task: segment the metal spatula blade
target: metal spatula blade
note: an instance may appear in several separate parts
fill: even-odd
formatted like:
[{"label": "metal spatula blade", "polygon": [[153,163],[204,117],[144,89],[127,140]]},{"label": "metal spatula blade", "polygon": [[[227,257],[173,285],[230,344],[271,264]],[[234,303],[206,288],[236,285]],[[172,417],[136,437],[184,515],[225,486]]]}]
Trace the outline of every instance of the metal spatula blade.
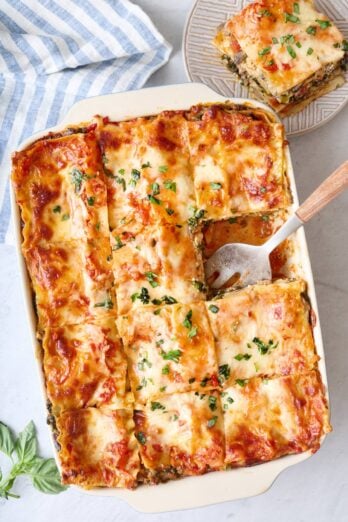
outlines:
[{"label": "metal spatula blade", "polygon": [[205,273],[208,281],[214,279],[209,285],[215,289],[222,287],[233,275],[238,275],[238,285],[244,286],[264,280],[270,280],[272,276],[269,255],[274,249],[292,233],[311,218],[345,189],[348,185],[348,160],[327,178],[311,195],[268,241],[260,246],[256,246],[245,244],[229,243],[219,248],[205,263]]}]

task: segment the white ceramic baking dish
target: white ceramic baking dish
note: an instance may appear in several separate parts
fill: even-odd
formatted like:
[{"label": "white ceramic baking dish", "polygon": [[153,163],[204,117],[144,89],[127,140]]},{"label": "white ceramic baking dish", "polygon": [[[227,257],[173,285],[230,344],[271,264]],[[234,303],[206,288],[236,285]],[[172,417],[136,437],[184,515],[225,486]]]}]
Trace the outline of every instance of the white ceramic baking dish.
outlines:
[{"label": "white ceramic baking dish", "polygon": [[[281,471],[310,457],[311,451],[304,453],[286,456],[276,460],[256,466],[209,473],[201,476],[185,478],[154,486],[141,486],[134,490],[100,488],[86,491],[90,494],[96,495],[113,496],[124,500],[136,509],[143,512],[160,512],[199,507],[260,494],[268,489]],[[35,134],[22,143],[18,150],[22,150],[39,138],[51,131],[58,132],[68,126],[90,120],[97,114],[108,117],[113,120],[121,120],[158,113],[163,110],[187,109],[192,105],[202,102],[223,102],[228,100],[203,84],[195,83],[159,87],[95,97],[80,101],[72,107],[64,119],[57,126]],[[37,362],[45,408],[47,399],[42,368],[40,347],[36,338],[36,316],[33,308],[32,295],[28,274],[21,250],[22,241],[20,215],[12,190],[11,199],[14,224],[15,241],[17,249],[26,310],[30,327],[32,344]],[[323,346],[312,274],[304,231],[300,228],[294,236],[297,253],[298,271],[308,283],[308,292],[316,318],[314,333],[317,352],[320,357],[319,366],[325,388],[327,383]],[[287,173],[293,198],[293,210],[297,208],[298,202],[296,187],[289,151],[286,146]],[[229,100],[233,103],[246,104],[252,107],[260,107],[270,112],[269,108],[263,104],[252,100],[234,98]],[[57,453],[53,443],[53,436],[50,431],[52,443],[58,466]]]}]

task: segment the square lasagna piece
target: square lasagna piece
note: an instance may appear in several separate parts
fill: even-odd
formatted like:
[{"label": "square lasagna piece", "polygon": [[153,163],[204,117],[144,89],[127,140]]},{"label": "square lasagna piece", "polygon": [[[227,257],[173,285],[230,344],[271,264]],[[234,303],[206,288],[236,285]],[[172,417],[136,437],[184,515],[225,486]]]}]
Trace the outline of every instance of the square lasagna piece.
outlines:
[{"label": "square lasagna piece", "polygon": [[62,413],[57,419],[57,426],[59,434],[57,439],[60,446],[59,456],[61,467],[63,484],[77,484],[87,489],[97,487],[118,487],[131,488],[135,487],[140,466],[137,444],[134,434],[134,423],[132,417],[132,410],[123,409],[115,410],[110,410],[106,408],[87,408]]},{"label": "square lasagna piece", "polygon": [[113,268],[115,280],[118,309],[118,314],[125,314],[132,308],[146,304],[168,304],[177,302],[186,303],[195,302],[204,298],[204,274],[202,258],[198,243],[200,234],[193,236],[186,225],[178,226],[169,224],[165,226],[152,226],[133,231],[131,226],[113,230],[111,237],[113,256]]},{"label": "square lasagna piece", "polygon": [[327,16],[317,11],[312,0],[299,0],[295,3],[291,0],[263,0],[250,3],[241,12],[230,19],[217,34],[214,41],[228,67],[238,75],[244,85],[249,87],[254,96],[266,102],[283,116],[291,115],[301,110],[313,100],[344,84],[345,52],[348,48],[340,32]]},{"label": "square lasagna piece", "polygon": [[211,331],[205,306],[203,302],[188,304],[176,304],[158,307],[141,307],[134,309],[129,315],[118,317],[118,326],[129,362],[130,382],[137,401],[145,403],[151,398],[167,394],[192,390],[202,390],[218,387],[217,372],[217,364],[213,336]]},{"label": "square lasagna piece", "polygon": [[202,219],[211,220],[221,220],[240,214],[274,210],[287,207],[289,200],[289,196],[285,171],[283,126],[272,119],[272,115],[260,110],[251,110],[240,106],[214,105],[198,106],[195,112],[191,111],[189,126],[190,149],[197,207],[202,215]]},{"label": "square lasagna piece", "polygon": [[214,470],[218,470],[224,467],[224,444],[223,419],[219,397],[216,391],[206,393],[192,392],[167,395],[148,403],[143,409],[135,411],[136,437],[139,443],[141,459],[148,473],[149,481],[167,480],[182,475],[196,475]]},{"label": "square lasagna piece", "polygon": [[107,194],[99,148],[93,130],[86,133],[79,133],[58,137],[39,140],[23,151],[16,153],[13,158],[13,172],[12,177],[16,192],[17,201],[21,209],[21,216],[24,223],[23,234],[24,239],[23,248],[85,238],[108,237],[109,231],[107,205]]},{"label": "square lasagna piece", "polygon": [[195,203],[192,175],[190,170],[187,123],[182,111],[167,111],[155,116],[116,123],[109,122],[99,123],[99,138],[103,154],[108,190],[110,228],[118,228],[122,223],[131,221],[140,222],[145,225],[164,223],[184,224],[189,216],[189,207]]},{"label": "square lasagna piece", "polygon": [[224,415],[224,423],[226,446],[226,463],[232,466],[245,466],[271,460],[287,454],[298,453],[308,450],[314,452],[319,449],[321,437],[332,429],[329,423],[327,404],[323,392],[323,386],[316,370],[308,373],[267,380],[253,379],[243,386],[236,385],[225,389],[221,398]]},{"label": "square lasagna piece", "polygon": [[125,401],[127,364],[121,341],[118,334],[114,317],[76,325],[67,325],[60,327],[46,328],[43,340],[43,361],[48,397],[52,405],[52,414],[57,415],[66,410],[73,410],[93,406],[105,406],[115,408]]},{"label": "square lasagna piece", "polygon": [[220,382],[228,386],[237,382],[244,383],[247,379],[257,376],[289,375],[307,372],[314,367],[318,359],[316,354],[309,314],[309,306],[303,296],[307,285],[302,281],[285,282],[280,281],[270,284],[261,284],[253,286],[227,294],[223,298],[206,303],[210,321],[214,335],[219,369]]},{"label": "square lasagna piece", "polygon": [[47,326],[62,326],[66,324],[75,324],[83,322],[88,318],[116,314],[116,307],[113,284],[113,276],[111,268],[111,252],[109,240],[102,237],[99,241],[86,242],[82,240],[66,242],[50,243],[43,246],[35,246],[24,251],[27,264],[36,298],[36,303],[39,320],[39,330]]}]

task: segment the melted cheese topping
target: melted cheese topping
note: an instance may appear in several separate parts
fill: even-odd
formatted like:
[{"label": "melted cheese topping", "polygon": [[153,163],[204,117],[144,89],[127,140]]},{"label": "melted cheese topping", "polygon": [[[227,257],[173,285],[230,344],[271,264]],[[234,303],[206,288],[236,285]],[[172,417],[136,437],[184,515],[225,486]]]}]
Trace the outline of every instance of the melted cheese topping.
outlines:
[{"label": "melted cheese topping", "polygon": [[309,307],[303,297],[306,287],[304,282],[298,281],[288,283],[280,281],[276,283],[251,286],[239,291],[228,294],[222,299],[206,303],[210,321],[216,342],[216,348],[219,367],[228,367],[225,377],[228,385],[235,383],[237,379],[246,379],[256,376],[263,376],[286,375],[306,372],[314,367],[318,358],[315,351],[311,327],[309,323]]},{"label": "melted cheese topping", "polygon": [[80,484],[86,488],[101,487],[124,487],[131,488],[136,485],[136,479],[140,465],[136,442],[133,431],[134,425],[132,418],[132,410],[110,410],[106,408],[86,408],[62,413],[57,420],[57,425],[59,433],[58,441],[61,447],[59,454],[62,472],[63,484]]},{"label": "melted cheese topping", "polygon": [[214,342],[205,307],[203,302],[188,305],[176,304],[160,307],[148,307],[136,308],[131,314],[118,318],[118,325],[129,361],[130,378],[132,389],[138,401],[143,402],[152,397],[189,390],[202,390],[217,387],[217,364],[215,355]]},{"label": "melted cheese topping", "polygon": [[[328,64],[336,64],[342,60],[344,52],[341,46],[344,37],[337,28],[327,17],[316,10],[312,0],[300,0],[296,3],[290,0],[263,0],[249,4],[238,14],[226,22],[225,27],[220,31],[215,43],[222,52],[233,57],[237,53],[244,53],[246,57],[244,61],[239,63],[239,67],[264,86],[273,96],[277,97],[302,83]],[[298,7],[297,12],[293,11],[295,3]]]},{"label": "melted cheese topping", "polygon": [[113,286],[113,278],[110,260],[111,252],[109,243],[106,239],[87,243],[77,241],[49,244],[45,246],[36,246],[24,251],[27,264],[36,298],[36,303],[39,320],[39,329],[49,326],[59,326],[84,322],[88,318],[115,314],[115,303]]},{"label": "melted cheese topping", "polygon": [[104,183],[99,151],[93,131],[56,138],[37,141],[27,149],[14,155],[12,180],[15,188],[17,201],[21,209],[23,224],[23,248],[28,248],[39,244],[52,243],[85,238],[90,239],[101,237],[108,237],[107,198],[106,188]]},{"label": "melted cheese topping", "polygon": [[224,445],[223,422],[219,396],[216,391],[206,393],[190,392],[163,396],[157,401],[151,401],[141,410],[136,411],[135,415],[136,433],[137,438],[140,443],[140,454],[145,467],[149,472],[157,475],[161,472],[170,472],[174,470],[177,475],[197,475],[211,470],[222,469],[224,461]]},{"label": "melted cheese topping", "polygon": [[[193,241],[198,241],[199,235],[193,238],[190,233],[187,226],[178,227],[170,224],[166,226],[148,227],[137,233],[133,233],[131,228],[116,230],[112,232],[113,267],[116,285],[118,310],[120,314],[126,313],[132,308],[158,300],[162,300],[166,297],[184,303],[194,302],[202,299],[204,294],[200,290],[203,285],[204,275],[203,265],[200,252]],[[141,292],[147,291],[147,299],[141,299]]]},{"label": "melted cheese topping", "polygon": [[70,325],[46,329],[43,344],[44,353],[43,362],[48,396],[53,406],[53,414],[57,415],[63,411],[84,408],[90,406],[110,406],[115,407],[124,401],[126,389],[126,374],[127,364],[123,351],[121,341],[118,335],[114,319],[111,318],[77,325]]},{"label": "melted cheese topping", "polygon": [[205,218],[216,220],[226,218],[237,213],[272,210],[285,207],[288,203],[283,164],[283,126],[277,123],[271,123],[243,112],[229,111],[221,107],[213,105],[203,110],[201,119],[190,121],[189,126],[191,159],[196,193],[197,206],[205,211]]},{"label": "melted cheese topping", "polygon": [[314,452],[319,448],[322,435],[330,431],[327,406],[323,394],[321,381],[317,372],[313,371],[302,375],[296,375],[270,380],[253,379],[243,387],[238,385],[226,389],[223,394],[222,400],[224,415],[224,426],[226,445],[226,463],[232,466],[244,466],[274,459],[286,454],[303,452],[309,449]]}]

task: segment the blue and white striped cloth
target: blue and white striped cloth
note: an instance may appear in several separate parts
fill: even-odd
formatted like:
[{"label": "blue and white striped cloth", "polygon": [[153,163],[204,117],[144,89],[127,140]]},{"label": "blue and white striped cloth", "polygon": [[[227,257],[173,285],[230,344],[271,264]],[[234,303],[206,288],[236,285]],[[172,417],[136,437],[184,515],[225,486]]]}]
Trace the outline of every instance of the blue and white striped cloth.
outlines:
[{"label": "blue and white striped cloth", "polygon": [[41,129],[55,125],[75,101],[91,96],[140,88],[146,82],[150,75],[168,60],[171,50],[170,46],[159,33],[145,13],[137,6],[126,0],[37,0],[0,0],[0,217],[0,242],[4,242],[10,219],[9,186],[7,173],[10,169],[10,153],[28,136]]}]

